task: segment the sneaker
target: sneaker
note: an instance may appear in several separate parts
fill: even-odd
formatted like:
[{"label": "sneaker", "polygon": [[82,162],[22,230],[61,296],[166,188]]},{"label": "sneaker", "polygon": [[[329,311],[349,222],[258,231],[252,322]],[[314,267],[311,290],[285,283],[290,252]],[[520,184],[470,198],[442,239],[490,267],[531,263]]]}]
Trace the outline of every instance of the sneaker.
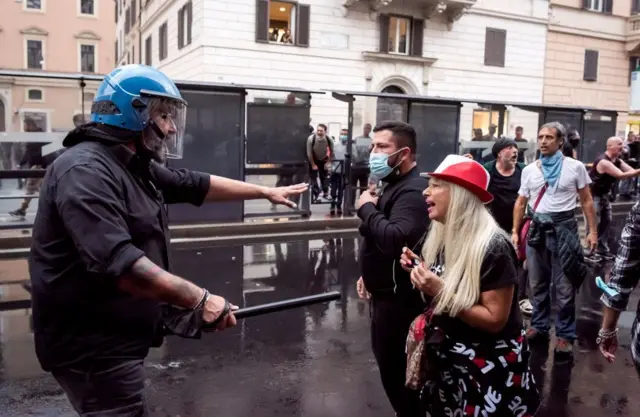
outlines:
[{"label": "sneaker", "polygon": [[602,253],[604,252],[600,252],[596,254],[606,261],[611,261],[615,260],[616,256],[616,255],[610,252]]},{"label": "sneaker", "polygon": [[524,299],[519,302],[520,309],[522,313],[523,314],[531,317],[533,308],[531,303],[528,299]]},{"label": "sneaker", "polygon": [[555,353],[558,353],[564,355],[573,355],[573,343],[561,338],[558,338],[558,343],[556,343],[556,348],[554,349]]},{"label": "sneaker", "polygon": [[26,215],[26,213],[24,210],[18,209],[10,212],[9,213],[10,215],[14,217],[22,218],[24,219]]},{"label": "sneaker", "polygon": [[584,256],[584,260],[589,263],[594,264],[598,264],[603,262],[603,258],[598,254],[594,253],[590,253],[590,254]]},{"label": "sneaker", "polygon": [[343,211],[340,209],[338,209],[337,212],[337,216],[341,216],[343,215]]},{"label": "sneaker", "polygon": [[331,209],[329,213],[329,216],[333,217],[337,214],[336,213],[335,209]]}]

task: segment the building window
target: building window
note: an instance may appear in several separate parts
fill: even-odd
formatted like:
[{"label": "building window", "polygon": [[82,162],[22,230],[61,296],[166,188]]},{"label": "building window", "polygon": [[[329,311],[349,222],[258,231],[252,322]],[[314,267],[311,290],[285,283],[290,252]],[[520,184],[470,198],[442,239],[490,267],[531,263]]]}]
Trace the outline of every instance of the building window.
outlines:
[{"label": "building window", "polygon": [[136,23],[137,19],[137,11],[136,13],[137,7],[136,0],[132,0],[131,3],[130,9],[131,17],[131,24],[132,26]]},{"label": "building window", "polygon": [[505,67],[506,43],[506,39],[507,31],[500,29],[486,28],[485,42],[484,63],[487,66]]},{"label": "building window", "polygon": [[[497,128],[499,124],[500,112],[481,109],[482,110],[474,110],[473,113],[472,129],[471,136],[472,140],[476,138],[475,131],[478,129],[482,131],[482,139],[495,140],[495,138],[489,139],[488,137],[489,133],[489,129],[493,124]],[[503,132],[507,130],[508,124],[508,113],[505,112],[503,127]],[[495,134],[496,136],[498,131],[497,129]]]},{"label": "building window", "polygon": [[41,131],[46,132],[48,131],[48,113],[41,111],[25,111],[21,113],[22,119],[22,124],[21,128],[24,133],[24,120],[31,119]]},{"label": "building window", "polygon": [[30,10],[43,10],[43,7],[42,0],[26,0],[24,4],[25,5],[25,9]]},{"label": "building window", "polygon": [[424,21],[419,19],[386,15],[380,15],[379,20],[379,26],[380,40],[379,52],[404,55],[422,56],[423,51]]},{"label": "building window", "polygon": [[612,8],[613,0],[583,0],[583,8],[591,11],[605,13],[612,13]]},{"label": "building window", "polygon": [[178,48],[181,49],[191,43],[192,35],[192,2],[188,1],[178,12]]},{"label": "building window", "polygon": [[119,47],[118,40],[116,40],[115,43],[115,49],[114,62],[115,64],[118,60],[119,54]]},{"label": "building window", "polygon": [[95,9],[94,0],[80,0],[80,13],[83,15],[87,15],[94,16],[95,14]]},{"label": "building window", "polygon": [[295,18],[296,8],[296,4],[275,1],[271,1],[269,5],[269,41],[274,43],[293,44],[296,20]]},{"label": "building window", "polygon": [[585,50],[584,69],[583,79],[586,81],[597,81],[598,75],[598,66],[599,52],[595,50]]},{"label": "building window", "polygon": [[27,58],[27,69],[43,69],[44,60],[43,55],[43,41],[39,40],[27,40],[26,46]]},{"label": "building window", "polygon": [[34,101],[39,102],[43,101],[43,91],[40,89],[28,89],[27,92],[27,100],[30,101]]},{"label": "building window", "polygon": [[168,29],[168,23],[166,22],[160,26],[159,31],[159,59],[162,61],[167,57],[168,53],[168,39],[167,35]]},{"label": "building window", "polygon": [[391,16],[389,20],[388,43],[388,53],[408,54],[408,47],[410,40],[410,33],[411,19]]},{"label": "building window", "polygon": [[125,22],[124,27],[125,35],[128,34],[131,28],[130,13],[129,9],[128,8],[125,12]]},{"label": "building window", "polygon": [[81,65],[80,72],[95,72],[96,68],[95,49],[95,45],[91,45],[81,44],[80,47],[80,59]]},{"label": "building window", "polygon": [[[632,0],[632,8],[631,13],[635,15],[636,14],[640,13],[640,0]],[[635,27],[634,25],[634,30],[638,30]]]},{"label": "building window", "polygon": [[256,42],[267,42],[285,45],[294,45],[308,47],[310,34],[310,6],[308,5],[291,2],[272,1],[264,0],[256,0]]},{"label": "building window", "polygon": [[116,0],[115,5],[115,21],[117,24],[118,20],[120,4],[119,0]]},{"label": "building window", "polygon": [[145,65],[151,66],[152,64],[152,37],[150,36],[146,38],[145,43]]}]

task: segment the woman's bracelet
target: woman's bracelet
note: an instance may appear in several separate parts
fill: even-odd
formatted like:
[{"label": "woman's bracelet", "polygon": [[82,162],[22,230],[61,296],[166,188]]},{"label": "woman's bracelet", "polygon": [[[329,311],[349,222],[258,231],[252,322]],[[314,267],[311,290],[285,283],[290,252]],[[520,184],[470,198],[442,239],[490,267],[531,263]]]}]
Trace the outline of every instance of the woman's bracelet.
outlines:
[{"label": "woman's bracelet", "polygon": [[617,337],[619,328],[617,328],[613,330],[606,330],[601,328],[598,333],[598,336],[595,343],[600,344],[603,342],[614,338]]}]

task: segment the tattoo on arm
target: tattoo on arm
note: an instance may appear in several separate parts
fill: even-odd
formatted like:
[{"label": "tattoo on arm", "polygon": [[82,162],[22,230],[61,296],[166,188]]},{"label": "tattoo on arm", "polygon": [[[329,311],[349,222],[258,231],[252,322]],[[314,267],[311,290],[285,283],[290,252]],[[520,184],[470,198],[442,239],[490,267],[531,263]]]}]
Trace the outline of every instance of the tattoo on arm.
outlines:
[{"label": "tattoo on arm", "polygon": [[121,277],[119,281],[119,285],[120,289],[140,297],[153,299],[184,308],[192,308],[199,302],[203,295],[203,289],[192,283],[184,279],[174,275],[162,269],[146,257],[142,257],[135,262],[127,274]]}]

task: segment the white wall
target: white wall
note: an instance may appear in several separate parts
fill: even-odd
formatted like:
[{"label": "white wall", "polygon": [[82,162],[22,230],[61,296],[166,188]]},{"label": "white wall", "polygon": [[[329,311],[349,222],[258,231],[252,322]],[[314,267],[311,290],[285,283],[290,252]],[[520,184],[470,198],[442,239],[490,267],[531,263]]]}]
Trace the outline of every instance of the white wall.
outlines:
[{"label": "white wall", "polygon": [[[418,94],[469,99],[538,103],[542,100],[548,0],[482,0],[449,29],[439,16],[426,22],[423,57],[437,59],[432,67],[425,72],[423,63],[384,62],[372,64],[364,61],[362,52],[377,52],[379,43],[378,22],[369,12],[366,2],[361,2],[344,17],[341,8],[345,0],[305,0],[311,7],[309,48],[255,42],[255,0],[193,0],[193,42],[182,51],[177,51],[177,11],[185,2],[178,0],[155,0],[143,13],[144,28],[143,43],[149,32],[153,34],[153,63],[160,69],[177,79],[329,90],[380,91],[390,78],[399,77]],[[507,29],[506,68],[484,67],[484,47],[486,27]],[[328,95],[314,95],[312,101],[312,124],[337,122],[346,125],[347,106]],[[354,124],[358,132],[362,123],[375,119],[375,101],[360,99],[355,104]],[[417,0],[396,0],[385,12],[423,17]],[[167,60],[158,63],[158,27],[169,18],[169,51]],[[535,131],[538,122],[535,114],[513,110],[509,116],[511,124],[525,125],[525,132]],[[465,138],[471,130],[473,105],[462,108],[461,135]],[[285,94],[256,92],[251,95],[283,97]],[[160,16],[147,20],[157,10]]]}]

